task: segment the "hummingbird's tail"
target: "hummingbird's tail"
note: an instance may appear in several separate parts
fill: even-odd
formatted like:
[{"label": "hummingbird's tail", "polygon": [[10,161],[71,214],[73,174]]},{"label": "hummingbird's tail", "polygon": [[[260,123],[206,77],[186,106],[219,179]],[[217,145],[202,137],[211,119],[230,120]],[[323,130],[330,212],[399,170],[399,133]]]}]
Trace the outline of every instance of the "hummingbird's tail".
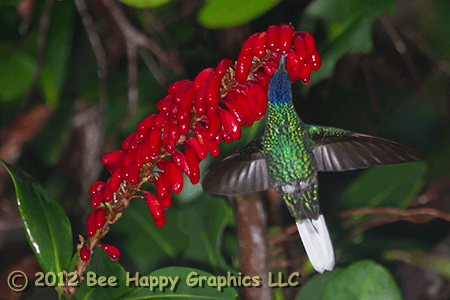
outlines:
[{"label": "hummingbird's tail", "polygon": [[303,244],[305,248],[308,257],[312,265],[317,272],[322,273],[326,270],[330,271],[334,268],[335,262],[335,257],[333,247],[327,227],[323,216],[321,213],[317,219],[305,218],[301,221],[296,220],[296,224]]}]

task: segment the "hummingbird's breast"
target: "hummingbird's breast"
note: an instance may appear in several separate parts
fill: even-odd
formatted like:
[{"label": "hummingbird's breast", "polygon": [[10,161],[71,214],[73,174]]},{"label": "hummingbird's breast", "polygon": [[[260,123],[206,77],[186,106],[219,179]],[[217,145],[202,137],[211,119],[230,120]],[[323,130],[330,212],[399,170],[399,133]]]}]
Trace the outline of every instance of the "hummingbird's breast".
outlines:
[{"label": "hummingbird's breast", "polygon": [[305,125],[298,116],[291,102],[286,104],[286,107],[280,107],[280,104],[273,107],[269,107],[269,114],[263,139],[263,149],[265,156],[269,175],[275,186],[282,187],[283,194],[293,194],[296,192],[300,192],[315,182],[317,175],[317,171],[315,161],[310,144],[309,133]]}]

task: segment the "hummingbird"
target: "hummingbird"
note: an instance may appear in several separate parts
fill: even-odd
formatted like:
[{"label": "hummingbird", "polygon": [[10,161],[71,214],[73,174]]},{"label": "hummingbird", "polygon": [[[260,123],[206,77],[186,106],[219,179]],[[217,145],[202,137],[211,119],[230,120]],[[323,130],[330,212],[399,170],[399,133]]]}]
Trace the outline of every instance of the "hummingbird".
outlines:
[{"label": "hummingbird", "polygon": [[278,68],[270,80],[268,92],[268,116],[263,136],[255,140],[211,168],[202,183],[203,191],[210,194],[227,195],[243,194],[273,189],[282,197],[295,222],[307,255],[313,267],[317,272],[322,273],[326,270],[331,271],[335,264],[335,255],[324,217],[320,210],[318,198],[318,172],[342,171],[366,168],[372,166],[401,164],[420,160],[420,154],[413,149],[401,144],[380,138],[331,127],[308,125],[302,122],[293,106],[290,77],[286,70],[286,58],[281,55]]}]

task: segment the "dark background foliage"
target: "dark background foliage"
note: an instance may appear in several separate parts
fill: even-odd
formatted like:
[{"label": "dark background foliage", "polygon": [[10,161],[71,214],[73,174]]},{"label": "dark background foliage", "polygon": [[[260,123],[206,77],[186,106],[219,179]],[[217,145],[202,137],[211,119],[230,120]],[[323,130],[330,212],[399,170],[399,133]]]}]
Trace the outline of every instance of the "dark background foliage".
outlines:
[{"label": "dark background foliage", "polygon": [[[293,85],[294,102],[300,116],[307,123],[337,127],[392,140],[411,146],[423,154],[423,162],[407,165],[341,173],[323,173],[319,174],[321,207],[327,218],[336,251],[338,271],[313,277],[297,297],[308,299],[328,299],[340,292],[330,287],[322,294],[327,282],[346,268],[334,286],[355,283],[349,274],[358,274],[353,262],[370,259],[366,269],[386,268],[392,273],[404,299],[449,299],[450,253],[449,220],[450,154],[450,51],[450,2],[443,0],[410,1],[326,0],[304,1],[264,1],[251,5],[252,1],[147,1],[122,1],[128,5],[106,0],[44,1],[1,1],[0,15],[0,158],[32,175],[61,205],[71,222],[74,245],[78,242],[78,233],[85,235],[85,219],[90,210],[88,192],[90,184],[109,175],[100,163],[100,156],[116,149],[142,118],[156,111],[155,105],[165,94],[169,84],[184,78],[192,79],[204,68],[213,67],[224,57],[235,60],[242,44],[252,33],[265,30],[272,24],[291,23],[296,30],[310,31],[314,36],[322,59],[322,69],[312,74],[310,86]],[[156,227],[144,202],[134,199],[103,242],[115,245],[124,252],[119,262],[126,271],[148,274],[159,268],[173,266],[193,267],[215,274],[239,271],[238,245],[233,208],[228,199],[203,194],[200,187],[187,184],[166,213],[167,224],[161,229]],[[57,296],[54,290],[31,287],[23,294],[7,292],[6,279],[11,270],[20,269],[32,277],[40,268],[27,241],[15,198],[14,188],[5,169],[0,167],[0,291],[5,299],[38,299]],[[273,270],[287,272],[302,270],[304,285],[312,269],[300,258],[303,250],[296,233],[290,236],[290,250],[273,256]],[[268,204],[269,234],[273,239],[293,221],[284,206],[277,210]],[[221,154],[217,159],[225,157],[260,134],[264,126],[262,120],[250,128],[246,128],[240,141],[221,145]],[[362,213],[343,218],[339,212],[364,207],[388,207],[409,210],[406,216]],[[75,3],[84,3],[92,22],[91,31],[101,42],[93,48]],[[295,298],[299,289],[274,289],[277,295],[286,299]],[[203,173],[214,160],[208,157],[201,165]],[[412,208],[430,208],[424,213],[410,212]],[[98,271],[105,262],[98,253]],[[121,11],[122,18],[114,17],[114,9]],[[119,268],[110,261],[107,268]]]}]

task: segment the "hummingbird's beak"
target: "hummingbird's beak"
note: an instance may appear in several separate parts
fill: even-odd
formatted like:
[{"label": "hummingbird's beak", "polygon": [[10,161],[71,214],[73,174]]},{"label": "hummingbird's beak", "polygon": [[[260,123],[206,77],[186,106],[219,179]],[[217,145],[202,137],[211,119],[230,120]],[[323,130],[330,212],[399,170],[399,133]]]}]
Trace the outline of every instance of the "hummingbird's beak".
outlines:
[{"label": "hummingbird's beak", "polygon": [[277,70],[277,72],[281,70],[284,71],[286,71],[286,57],[284,56],[280,56],[279,66]]}]

